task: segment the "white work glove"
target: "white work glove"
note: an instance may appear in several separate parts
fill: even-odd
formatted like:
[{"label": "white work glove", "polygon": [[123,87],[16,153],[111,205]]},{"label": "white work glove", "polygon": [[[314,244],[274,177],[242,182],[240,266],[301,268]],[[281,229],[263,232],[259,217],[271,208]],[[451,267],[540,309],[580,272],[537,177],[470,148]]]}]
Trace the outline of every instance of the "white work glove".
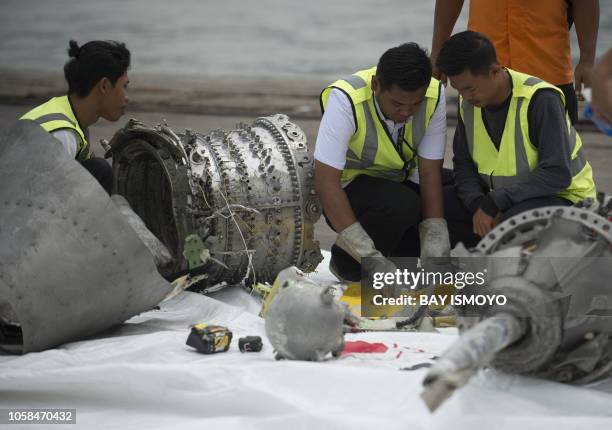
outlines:
[{"label": "white work glove", "polygon": [[[376,249],[373,241],[358,221],[341,231],[336,241],[336,245],[344,250],[362,265],[362,268],[369,274],[387,272],[395,273],[397,269],[394,263],[384,257],[382,253]],[[400,292],[399,286],[386,286],[382,288],[381,293],[388,298]],[[361,260],[367,257],[371,257],[366,260]]]},{"label": "white work glove", "polygon": [[335,244],[344,250],[360,263],[362,258],[369,257],[383,257],[383,254],[375,248],[374,242],[363,228],[359,222],[355,222],[340,232]]},{"label": "white work glove", "polygon": [[448,230],[446,220],[442,218],[428,218],[419,223],[419,232],[421,252],[420,257],[423,265],[430,263],[437,264],[447,264],[450,260],[450,243]]}]

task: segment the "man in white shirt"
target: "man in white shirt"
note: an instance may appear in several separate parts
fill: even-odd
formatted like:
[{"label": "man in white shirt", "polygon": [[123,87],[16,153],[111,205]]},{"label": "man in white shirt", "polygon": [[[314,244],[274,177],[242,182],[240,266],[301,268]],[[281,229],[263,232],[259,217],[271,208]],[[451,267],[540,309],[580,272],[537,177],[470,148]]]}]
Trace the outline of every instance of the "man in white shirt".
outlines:
[{"label": "man in white shirt", "polygon": [[384,53],[376,67],[358,72],[325,88],[321,95],[322,118],[315,148],[315,186],[320,198],[327,221],[340,236],[332,248],[331,270],[339,279],[355,281],[361,278],[361,262],[367,271],[393,271],[395,266],[384,257],[399,256],[428,258],[448,256],[450,247],[446,225],[443,215],[442,168],[446,142],[446,115],[444,89],[431,75],[432,67],[427,54],[417,44],[409,43],[390,49]]}]

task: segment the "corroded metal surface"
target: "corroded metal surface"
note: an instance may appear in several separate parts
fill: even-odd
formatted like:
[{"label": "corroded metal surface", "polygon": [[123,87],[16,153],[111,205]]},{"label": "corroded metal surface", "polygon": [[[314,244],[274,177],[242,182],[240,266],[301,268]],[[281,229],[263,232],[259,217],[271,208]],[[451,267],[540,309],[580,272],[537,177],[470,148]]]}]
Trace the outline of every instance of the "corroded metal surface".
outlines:
[{"label": "corroded metal surface", "polygon": [[208,284],[221,282],[250,284],[255,281],[272,281],[280,270],[293,265],[305,271],[313,271],[322,258],[318,244],[314,239],[314,224],[321,214],[321,208],[313,187],[313,157],[304,132],[284,114],[256,119],[251,125],[239,124],[235,131],[214,130],[204,136],[187,130],[180,136],[165,125],[149,127],[133,119],[111,139],[110,146],[113,156],[118,192],[124,195],[149,228],[162,240],[173,256],[173,263],[166,274],[187,269],[189,264],[183,255],[185,240],[192,233],[200,237],[216,263],[207,268]]}]

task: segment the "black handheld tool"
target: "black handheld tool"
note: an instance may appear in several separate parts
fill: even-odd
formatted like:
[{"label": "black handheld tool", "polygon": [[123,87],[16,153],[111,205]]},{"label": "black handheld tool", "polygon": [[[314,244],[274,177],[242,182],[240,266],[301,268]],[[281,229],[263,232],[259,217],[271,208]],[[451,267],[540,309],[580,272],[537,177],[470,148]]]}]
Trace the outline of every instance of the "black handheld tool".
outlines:
[{"label": "black handheld tool", "polygon": [[261,351],[263,344],[260,336],[248,336],[239,339],[239,350],[242,352],[257,352]]}]

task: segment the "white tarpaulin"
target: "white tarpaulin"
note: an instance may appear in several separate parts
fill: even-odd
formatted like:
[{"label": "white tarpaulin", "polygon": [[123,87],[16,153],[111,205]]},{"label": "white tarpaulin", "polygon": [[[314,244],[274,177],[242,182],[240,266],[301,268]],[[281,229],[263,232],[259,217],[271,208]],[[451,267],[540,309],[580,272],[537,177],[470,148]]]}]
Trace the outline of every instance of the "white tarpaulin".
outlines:
[{"label": "white tarpaulin", "polygon": [[[400,370],[417,364],[430,362],[456,338],[455,330],[446,330],[441,333],[367,333],[346,335],[347,341],[383,342],[388,348],[386,353],[350,355],[320,363],[274,360],[272,348],[265,337],[263,320],[258,317],[260,302],[242,290],[235,288],[222,291],[211,297],[186,292],[154,310],[135,317],[116,329],[94,339],[67,344],[59,348],[23,356],[0,356],[0,408],[76,408],[76,426],[66,424],[65,428],[118,429],[224,429],[230,428],[295,429],[399,428],[408,429],[519,429],[612,428],[612,384],[608,382],[595,387],[583,388],[486,371],[482,372],[448,401],[434,414],[429,413],[419,396],[426,369]],[[185,344],[191,324],[203,322],[228,326],[234,335],[229,352],[211,355],[200,354]],[[240,353],[237,346],[238,337],[258,334],[265,341],[261,353]],[[326,269],[329,253],[314,278],[331,284],[333,278]]]}]

